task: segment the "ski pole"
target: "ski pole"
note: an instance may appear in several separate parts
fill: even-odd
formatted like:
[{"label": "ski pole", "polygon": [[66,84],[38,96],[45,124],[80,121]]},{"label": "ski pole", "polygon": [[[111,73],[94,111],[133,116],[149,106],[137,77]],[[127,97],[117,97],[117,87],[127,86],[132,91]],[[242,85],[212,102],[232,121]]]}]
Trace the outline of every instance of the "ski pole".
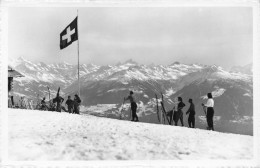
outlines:
[{"label": "ski pole", "polygon": [[159,111],[158,100],[157,94],[155,94],[156,102],[157,111],[157,115],[159,123],[160,123]]}]

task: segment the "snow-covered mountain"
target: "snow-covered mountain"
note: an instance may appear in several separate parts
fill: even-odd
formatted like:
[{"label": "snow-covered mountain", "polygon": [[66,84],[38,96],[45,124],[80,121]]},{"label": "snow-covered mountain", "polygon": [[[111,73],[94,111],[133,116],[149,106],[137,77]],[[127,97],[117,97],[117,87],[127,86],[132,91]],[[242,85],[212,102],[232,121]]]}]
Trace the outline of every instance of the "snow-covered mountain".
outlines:
[{"label": "snow-covered mountain", "polygon": [[[15,87],[14,94],[16,95],[25,96],[31,99],[35,99],[39,93],[40,98],[44,96],[48,97],[48,93],[47,86],[49,86],[52,98],[56,94],[58,87],[61,87],[61,94],[65,94],[63,89],[69,87],[73,82],[77,81],[77,65],[72,65],[65,62],[56,64],[52,64],[48,65],[42,62],[38,63],[33,63],[27,60],[21,57],[16,60],[11,60],[9,63],[12,67],[21,72],[25,77],[21,78],[15,78],[14,89]],[[95,70],[100,67],[91,64],[85,65],[85,64],[80,66],[80,75],[82,76]]]},{"label": "snow-covered mountain", "polygon": [[[108,65],[106,66],[99,66],[91,64],[84,64],[80,65],[80,80],[82,89],[87,86],[96,82],[105,81],[108,83],[119,83],[125,86],[132,82],[134,83],[142,82],[146,82],[146,84],[157,83],[160,85],[160,81],[168,81],[172,83],[188,73],[196,71],[202,67],[198,65],[194,65],[174,64],[170,66],[164,66],[160,65],[154,66],[138,65],[135,61],[129,60],[124,63],[119,63],[113,66]],[[32,98],[35,98],[38,92],[42,96],[47,93],[46,86],[49,86],[53,94],[54,94],[59,86],[63,89],[60,90],[65,94],[68,92],[72,92],[76,89],[75,85],[78,85],[77,74],[77,66],[66,63],[52,64],[48,65],[42,62],[38,63],[33,63],[21,57],[16,60],[9,61],[9,65],[22,73],[25,77],[16,79],[16,85],[18,90],[15,90],[15,92],[23,94]],[[36,89],[33,89],[34,86],[40,87]],[[23,91],[18,89],[23,87]],[[86,101],[87,103],[90,101]]]},{"label": "snow-covered mountain", "polygon": [[[123,97],[127,96],[129,90],[133,90],[138,104],[138,114],[143,122],[147,122],[158,123],[156,108],[155,93],[160,97],[163,93],[166,109],[169,110],[173,108],[173,98],[181,96],[186,104],[185,112],[188,107],[188,99],[192,98],[196,106],[198,126],[205,127],[205,121],[202,116],[204,115],[201,107],[201,103],[206,101],[206,94],[211,91],[215,99],[215,113],[219,126],[224,128],[218,128],[224,131],[228,129],[222,121],[227,121],[235,125],[230,132],[252,134],[253,96],[253,88],[252,75],[239,72],[229,72],[218,66],[214,65],[206,65],[194,64],[188,65],[177,62],[175,62],[167,66],[159,65],[141,65],[129,59],[128,61],[114,65],[100,66],[89,64],[84,64],[80,65],[80,80],[82,104],[89,113],[93,113],[93,108],[98,111],[97,107],[102,108],[102,113],[95,113],[95,115],[117,118],[119,113],[120,107],[123,101]],[[39,93],[39,97],[48,97],[47,85],[49,86],[53,97],[56,93],[57,88],[61,87],[62,96],[73,95],[77,92],[78,87],[77,72],[77,66],[66,63],[52,64],[48,65],[43,63],[33,63],[22,58],[17,59],[19,60],[11,61],[10,65],[21,73],[26,77],[15,79],[14,89],[14,94],[19,95],[26,95],[28,98],[35,99]],[[242,123],[248,124],[241,126],[237,126]]]}]

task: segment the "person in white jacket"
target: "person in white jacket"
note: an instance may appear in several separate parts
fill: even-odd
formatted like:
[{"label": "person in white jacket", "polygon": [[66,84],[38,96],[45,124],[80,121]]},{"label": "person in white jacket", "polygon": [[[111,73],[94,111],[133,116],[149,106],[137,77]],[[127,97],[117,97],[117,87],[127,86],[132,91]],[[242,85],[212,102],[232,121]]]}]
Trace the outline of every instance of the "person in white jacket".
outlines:
[{"label": "person in white jacket", "polygon": [[214,105],[214,101],[212,97],[212,94],[210,93],[207,94],[208,99],[206,104],[203,104],[202,102],[202,106],[207,108],[206,111],[206,115],[208,126],[208,130],[213,130],[214,132],[213,116],[214,118],[214,107],[213,109]]}]

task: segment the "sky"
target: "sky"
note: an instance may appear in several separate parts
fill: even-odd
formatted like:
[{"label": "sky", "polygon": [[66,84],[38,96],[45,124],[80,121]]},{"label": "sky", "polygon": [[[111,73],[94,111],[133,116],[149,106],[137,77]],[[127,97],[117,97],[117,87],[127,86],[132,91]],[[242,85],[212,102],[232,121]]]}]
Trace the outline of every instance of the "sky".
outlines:
[{"label": "sky", "polygon": [[215,64],[225,68],[252,63],[253,57],[253,25],[252,8],[248,7],[83,7],[79,8],[71,7],[10,7],[8,13],[8,50],[9,58],[15,59],[22,57],[33,62],[41,62],[50,63],[67,62],[73,64],[77,64],[77,41],[61,51],[59,47],[60,34],[72,21],[77,15],[78,10],[79,52],[80,64],[86,64],[91,63],[99,65],[113,65],[131,59],[141,64],[157,64],[168,65],[176,61],[187,64],[197,63],[211,65]]}]

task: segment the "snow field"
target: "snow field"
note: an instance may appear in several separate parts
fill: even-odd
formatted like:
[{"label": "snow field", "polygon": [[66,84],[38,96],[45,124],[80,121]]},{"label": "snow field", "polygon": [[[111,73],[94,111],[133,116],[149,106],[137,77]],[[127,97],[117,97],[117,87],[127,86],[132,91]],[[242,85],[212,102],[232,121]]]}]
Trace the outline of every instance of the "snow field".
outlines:
[{"label": "snow field", "polygon": [[197,129],[154,124],[140,123],[106,118],[102,118],[89,115],[79,115],[63,113],[15,109],[9,109],[9,158],[12,160],[102,160],[157,160],[202,159],[253,159],[253,137],[244,135],[229,134]]}]

